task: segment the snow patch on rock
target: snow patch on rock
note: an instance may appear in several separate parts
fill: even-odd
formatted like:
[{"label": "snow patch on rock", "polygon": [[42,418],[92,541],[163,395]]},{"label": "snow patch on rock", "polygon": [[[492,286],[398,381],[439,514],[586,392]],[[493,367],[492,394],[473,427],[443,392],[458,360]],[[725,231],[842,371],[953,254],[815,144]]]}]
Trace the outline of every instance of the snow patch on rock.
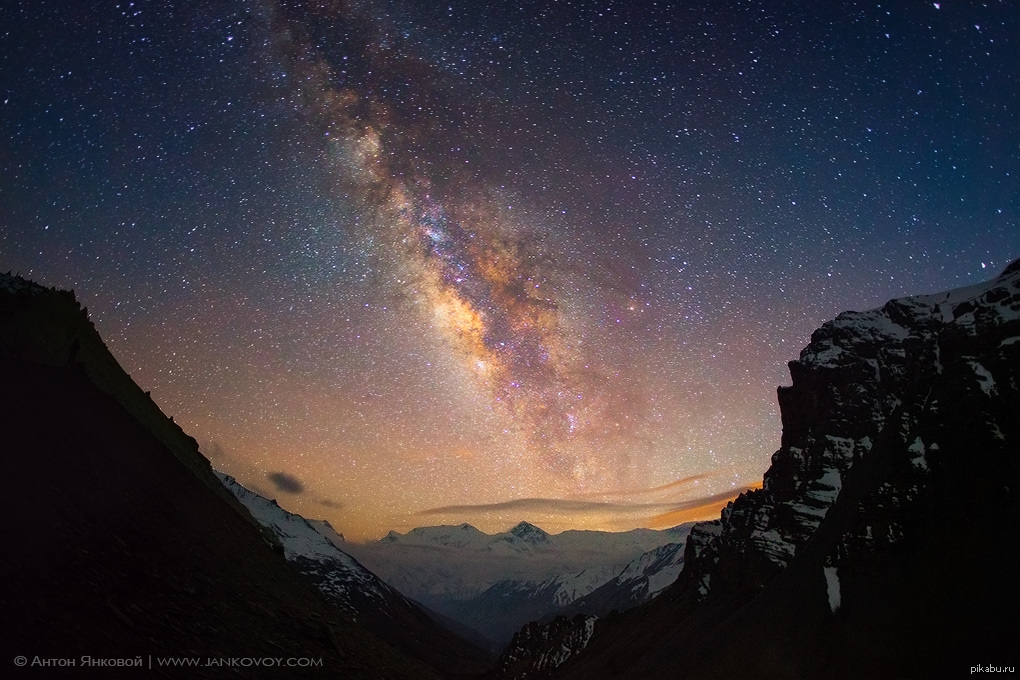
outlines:
[{"label": "snow patch on rock", "polygon": [[992,375],[986,368],[976,361],[970,360],[968,363],[976,374],[978,381],[980,387],[985,394],[991,396],[995,389],[995,381]]},{"label": "snow patch on rock", "polygon": [[823,567],[823,572],[826,584],[828,602],[831,610],[834,614],[838,610],[841,604],[841,599],[840,584],[836,567],[830,566]]}]

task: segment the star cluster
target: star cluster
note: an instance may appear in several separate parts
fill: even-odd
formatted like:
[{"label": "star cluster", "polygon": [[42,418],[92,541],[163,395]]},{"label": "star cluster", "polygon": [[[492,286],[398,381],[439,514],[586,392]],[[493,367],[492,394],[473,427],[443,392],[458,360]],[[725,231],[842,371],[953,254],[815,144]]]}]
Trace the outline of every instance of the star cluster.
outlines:
[{"label": "star cluster", "polygon": [[774,390],[815,327],[844,310],[874,307],[895,296],[946,289],[989,278],[1019,254],[1020,14],[1011,2],[812,3],[410,2],[403,0],[231,0],[223,3],[126,1],[100,5],[41,0],[9,3],[0,32],[0,268],[75,290],[123,366],[197,439],[216,466],[306,516],[324,516],[351,537],[367,537],[426,523],[468,521],[494,531],[528,518],[548,529],[656,526],[711,514],[733,494],[759,481],[781,432]]}]

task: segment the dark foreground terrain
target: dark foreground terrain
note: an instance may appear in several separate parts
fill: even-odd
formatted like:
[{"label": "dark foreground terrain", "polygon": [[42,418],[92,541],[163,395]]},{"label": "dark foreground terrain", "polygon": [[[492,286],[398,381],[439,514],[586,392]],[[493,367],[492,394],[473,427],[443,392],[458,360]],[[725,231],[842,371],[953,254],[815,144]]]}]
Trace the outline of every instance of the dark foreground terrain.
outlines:
[{"label": "dark foreground terrain", "polygon": [[[0,504],[5,523],[4,558],[0,562],[0,609],[3,613],[0,665],[23,677],[142,675],[185,677],[279,677],[410,678],[467,677],[485,668],[485,662],[446,639],[433,645],[415,638],[413,616],[392,627],[395,648],[353,621],[285,560],[280,546],[221,485],[195,443],[120,369],[71,293],[49,290],[15,277],[0,275],[0,451],[4,468]],[[430,665],[411,657],[430,646],[455,651],[431,655]],[[85,656],[132,666],[87,665]],[[24,656],[24,667],[13,662]]]},{"label": "dark foreground terrain", "polygon": [[[243,657],[296,659],[293,663],[321,663],[321,668],[288,668],[288,674],[361,678],[423,678],[436,676],[341,617],[269,545],[253,525],[219,499],[113,399],[99,391],[81,370],[56,368],[7,359],[0,362],[4,383],[0,404],[0,425],[5,467],[1,509],[7,521],[5,558],[1,563],[4,666],[17,655],[25,655],[30,663],[17,674],[24,677],[52,677],[53,669],[30,665],[34,659],[76,658],[78,666],[67,674],[80,676],[82,655],[100,658],[142,658],[145,667],[163,657],[222,659],[224,664]],[[153,668],[152,674],[195,677],[279,677],[280,669],[210,667],[175,670]]]}]

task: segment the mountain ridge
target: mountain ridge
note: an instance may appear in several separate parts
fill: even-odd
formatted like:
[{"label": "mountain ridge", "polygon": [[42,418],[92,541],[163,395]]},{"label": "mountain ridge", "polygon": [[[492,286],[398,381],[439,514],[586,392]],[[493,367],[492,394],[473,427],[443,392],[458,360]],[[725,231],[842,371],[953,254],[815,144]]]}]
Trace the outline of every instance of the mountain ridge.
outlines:
[{"label": "mountain ridge", "polygon": [[123,369],[106,346],[90,318],[87,307],[81,307],[73,292],[46,287],[9,273],[0,273],[0,338],[4,339],[0,354],[15,359],[48,366],[81,369],[99,390],[112,397],[166,446],[197,478],[250,522],[251,518],[234,497],[225,490],[213,473],[211,465],[199,449],[198,442],[184,431],[172,418],[165,415],[147,391],[143,391]]},{"label": "mountain ridge", "polygon": [[[419,527],[402,534],[392,531],[380,540],[364,543],[346,542],[344,549],[372,571],[402,592],[431,606],[429,597],[448,595],[463,599],[477,595],[499,580],[539,581],[597,566],[623,566],[642,553],[685,537],[689,526],[685,525],[662,530],[639,529],[623,532],[570,530],[557,534],[549,534],[531,524],[534,529],[520,529],[521,523],[513,527],[526,536],[528,541],[510,531],[487,534],[468,524]],[[438,561],[446,565],[441,569],[434,563]]]}]

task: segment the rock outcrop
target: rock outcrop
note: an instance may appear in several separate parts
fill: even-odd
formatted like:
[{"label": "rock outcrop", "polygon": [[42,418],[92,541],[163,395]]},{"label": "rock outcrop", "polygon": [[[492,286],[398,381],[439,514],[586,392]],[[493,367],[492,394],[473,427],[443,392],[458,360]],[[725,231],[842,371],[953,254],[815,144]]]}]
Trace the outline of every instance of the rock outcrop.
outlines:
[{"label": "rock outcrop", "polygon": [[520,680],[548,677],[560,666],[584,649],[591,638],[597,618],[613,612],[627,610],[649,601],[675,580],[683,565],[684,542],[666,544],[643,554],[631,562],[615,577],[583,596],[573,600],[558,609],[556,615],[548,615],[521,628],[501,654],[494,673],[495,678]]},{"label": "rock outcrop", "polygon": [[549,677],[552,672],[571,657],[581,652],[592,636],[596,620],[595,616],[579,614],[571,619],[561,615],[547,623],[531,622],[515,634],[511,643],[500,656],[496,666],[494,677],[500,680],[533,680]]}]

